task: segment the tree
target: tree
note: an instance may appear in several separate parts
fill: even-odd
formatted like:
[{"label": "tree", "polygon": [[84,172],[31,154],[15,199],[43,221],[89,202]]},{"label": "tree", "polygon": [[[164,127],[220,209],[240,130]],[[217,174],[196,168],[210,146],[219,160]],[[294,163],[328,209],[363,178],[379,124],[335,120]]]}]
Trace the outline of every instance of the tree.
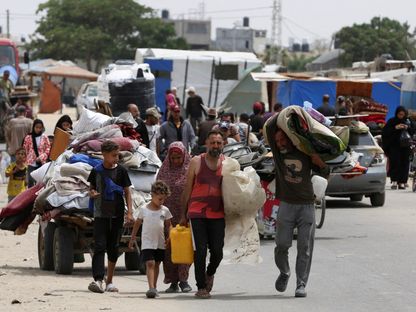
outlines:
[{"label": "tree", "polygon": [[89,70],[93,70],[91,61],[97,61],[94,71],[98,72],[99,68],[103,66],[105,61],[125,58],[132,59],[135,49],[139,47],[168,48],[187,48],[186,41],[182,38],[176,38],[175,31],[172,25],[157,18],[153,9],[139,4],[132,0],[50,0],[39,5],[37,12],[45,14],[38,22],[38,26],[33,36],[29,47],[33,52],[34,57],[43,58],[48,57],[52,58],[73,60],[80,59],[85,61]]},{"label": "tree", "polygon": [[387,53],[391,54],[394,59],[407,59],[409,55],[412,58],[416,57],[415,38],[414,33],[410,34],[410,26],[406,23],[402,24],[398,21],[387,18],[374,17],[369,24],[365,23],[361,24],[355,24],[349,27],[344,27],[335,34],[335,47],[344,49],[345,53],[341,57],[340,62],[345,66],[351,66],[351,63],[357,61],[372,61],[378,56]]},{"label": "tree", "polygon": [[306,56],[305,54],[301,53],[291,53],[293,54],[287,56],[285,60],[285,64],[287,67],[289,72],[301,72],[306,70],[306,65],[311,62],[317,57],[313,56]]}]

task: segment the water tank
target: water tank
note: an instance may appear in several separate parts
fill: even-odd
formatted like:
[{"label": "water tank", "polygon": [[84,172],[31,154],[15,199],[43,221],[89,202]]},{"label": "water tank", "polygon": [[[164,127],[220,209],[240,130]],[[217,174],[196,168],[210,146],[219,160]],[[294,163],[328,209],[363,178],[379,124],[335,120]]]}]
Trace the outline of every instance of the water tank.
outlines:
[{"label": "water tank", "polygon": [[243,17],[243,27],[249,27],[249,17]]},{"label": "water tank", "polygon": [[295,52],[300,52],[301,50],[301,45],[298,43],[294,43],[292,46],[292,51]]},{"label": "water tank", "polygon": [[143,118],[145,118],[144,114],[147,108],[154,107],[155,105],[155,91],[154,80],[148,80],[143,77],[141,78],[137,78],[130,82],[122,85],[115,83],[109,83],[110,102],[113,115],[117,116],[124,112],[126,112],[128,104],[133,103],[137,105],[141,113]]},{"label": "water tank", "polygon": [[109,102],[114,116],[118,116],[122,113],[127,111],[128,104],[133,103],[137,105],[144,119],[144,116],[146,109],[155,106],[155,83],[154,75],[151,73],[149,64],[138,64],[128,60],[119,60],[114,64],[110,64],[102,73],[98,78],[98,96],[99,100],[103,100]]},{"label": "water tank", "polygon": [[162,15],[162,19],[169,19],[169,11],[165,9],[164,10],[163,9],[161,13]]},{"label": "water tank", "polygon": [[309,52],[310,48],[309,44],[307,43],[303,43],[301,47],[302,52]]}]

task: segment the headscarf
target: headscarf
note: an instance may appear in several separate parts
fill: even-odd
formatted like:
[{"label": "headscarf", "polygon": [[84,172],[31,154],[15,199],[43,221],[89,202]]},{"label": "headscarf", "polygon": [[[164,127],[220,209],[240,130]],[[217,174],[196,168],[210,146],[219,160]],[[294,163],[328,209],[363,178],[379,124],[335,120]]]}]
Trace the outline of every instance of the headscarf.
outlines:
[{"label": "headscarf", "polygon": [[63,128],[62,124],[65,122],[67,122],[71,125],[71,129],[72,129],[72,125],[73,123],[71,117],[67,115],[63,115],[57,122],[56,126],[55,127],[65,131]]},{"label": "headscarf", "polygon": [[[167,155],[160,169],[158,174],[157,179],[165,182],[169,187],[171,191],[171,196],[166,200],[165,204],[170,210],[173,215],[174,219],[174,224],[180,221],[175,219],[180,219],[180,215],[181,205],[180,198],[185,186],[187,175],[187,171],[189,166],[190,160],[190,156],[182,142],[176,141],[169,146]],[[182,166],[178,167],[172,166],[170,162],[170,156],[173,152],[183,155],[184,159]]]},{"label": "headscarf", "polygon": [[36,137],[42,136],[43,132],[42,130],[39,134],[35,133],[35,127],[37,124],[41,124],[44,129],[44,126],[43,121],[39,119],[35,119],[33,122],[31,134],[32,138],[32,141],[33,147],[36,157],[39,157],[38,147],[36,141]]}]

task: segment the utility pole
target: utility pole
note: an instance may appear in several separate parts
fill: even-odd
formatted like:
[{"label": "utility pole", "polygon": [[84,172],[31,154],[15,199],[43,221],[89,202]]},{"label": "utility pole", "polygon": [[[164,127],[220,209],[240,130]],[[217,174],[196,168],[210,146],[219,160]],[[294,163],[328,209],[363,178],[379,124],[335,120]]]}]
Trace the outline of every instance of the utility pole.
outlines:
[{"label": "utility pole", "polygon": [[7,9],[6,12],[6,32],[7,38],[10,38],[10,18],[9,9]]},{"label": "utility pole", "polygon": [[273,62],[278,63],[281,61],[279,56],[278,49],[282,47],[282,0],[274,0],[273,2],[272,17],[272,23],[271,42],[272,56]]}]

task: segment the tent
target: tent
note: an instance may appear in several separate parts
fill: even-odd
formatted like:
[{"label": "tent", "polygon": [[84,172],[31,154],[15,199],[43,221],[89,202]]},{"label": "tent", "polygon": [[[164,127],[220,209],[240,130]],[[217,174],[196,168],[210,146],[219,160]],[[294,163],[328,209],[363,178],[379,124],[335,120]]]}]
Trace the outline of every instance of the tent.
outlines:
[{"label": "tent", "polygon": [[223,104],[228,96],[229,104],[233,111],[242,111],[239,105],[244,103],[244,107],[252,104],[252,99],[247,100],[243,98],[241,93],[236,93],[230,97],[229,93],[233,90],[237,91],[237,87],[243,79],[248,79],[245,83],[251,83],[251,88],[256,94],[261,95],[261,84],[254,82],[251,77],[247,77],[247,73],[256,70],[260,70],[261,61],[253,53],[237,52],[205,51],[171,50],[167,49],[137,49],[135,59],[136,63],[148,63],[156,79],[155,83],[156,95],[156,103],[163,112],[166,108],[165,99],[165,91],[173,87],[177,87],[177,94],[183,106],[187,98],[186,89],[192,86],[196,89],[197,94],[201,96],[206,106],[213,107],[217,107]]},{"label": "tent", "polygon": [[342,95],[354,95],[358,96],[369,97],[373,99],[377,102],[388,106],[388,111],[387,118],[392,117],[397,106],[400,106],[401,86],[401,82],[384,81],[379,79],[359,80],[345,80],[315,79],[303,80],[286,78],[288,80],[280,81],[276,89],[276,100],[284,105],[303,105],[304,100],[313,103],[314,107],[319,107],[322,102],[322,96],[327,93],[330,97],[330,104],[334,106],[337,96]]},{"label": "tent", "polygon": [[416,111],[416,73],[412,72],[413,73],[408,73],[401,76],[399,79],[402,83],[401,94],[401,105],[413,111]]},{"label": "tent", "polygon": [[[52,113],[62,108],[62,94],[64,94],[69,84],[66,79],[89,81],[95,81],[98,76],[97,74],[76,66],[76,64],[70,61],[58,61],[51,59],[46,59],[35,61],[30,63],[30,66],[24,67],[24,75],[29,76],[30,78],[30,84],[33,88],[33,77],[41,77],[42,81],[41,101],[39,111],[41,113]],[[78,86],[81,82],[73,83],[74,86]],[[62,80],[59,83],[56,79],[58,78]],[[71,98],[74,98],[75,94],[71,94]],[[70,89],[74,89],[74,87],[70,87]]]}]

